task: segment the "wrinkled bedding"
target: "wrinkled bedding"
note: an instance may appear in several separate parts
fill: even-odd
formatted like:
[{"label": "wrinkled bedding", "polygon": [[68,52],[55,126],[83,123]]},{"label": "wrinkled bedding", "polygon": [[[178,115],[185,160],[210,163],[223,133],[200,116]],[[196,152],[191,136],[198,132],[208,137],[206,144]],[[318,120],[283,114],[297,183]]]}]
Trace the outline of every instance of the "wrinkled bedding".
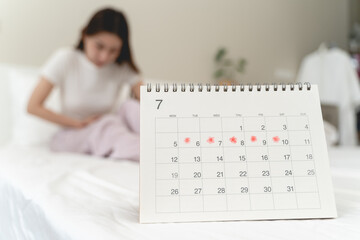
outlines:
[{"label": "wrinkled bedding", "polygon": [[336,202],[338,213],[338,218],[334,219],[250,221],[187,223],[147,224],[139,224],[138,202],[139,164],[126,160],[118,161],[82,155],[63,153],[53,153],[43,147],[24,147],[9,146],[0,148],[0,240],[7,240],[61,240],[80,240],[151,239],[291,239],[360,239],[360,149],[350,148],[335,148],[329,150],[330,162]]}]

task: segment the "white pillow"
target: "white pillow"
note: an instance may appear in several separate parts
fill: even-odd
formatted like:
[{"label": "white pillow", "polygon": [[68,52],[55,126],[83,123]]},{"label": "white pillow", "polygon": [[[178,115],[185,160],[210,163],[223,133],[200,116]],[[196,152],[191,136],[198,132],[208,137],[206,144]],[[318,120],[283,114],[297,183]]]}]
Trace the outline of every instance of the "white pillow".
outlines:
[{"label": "white pillow", "polygon": [[0,115],[0,145],[3,145],[9,143],[11,136],[11,101],[9,87],[9,76],[10,66],[2,63],[0,63],[0,110],[1,108]]},{"label": "white pillow", "polygon": [[339,143],[339,135],[338,131],[335,126],[326,121],[323,121],[324,125],[325,135],[328,146],[333,146]]},{"label": "white pillow", "polygon": [[[15,67],[10,72],[9,80],[10,79],[12,115],[13,124],[12,125],[12,137],[11,144],[26,146],[41,145],[49,143],[50,140],[53,135],[59,128],[59,126],[27,113],[27,106],[30,95],[31,96],[32,92],[39,80],[39,69],[30,67]],[[60,98],[58,89],[55,88],[48,98],[45,104],[49,109],[56,111],[60,111]]]}]

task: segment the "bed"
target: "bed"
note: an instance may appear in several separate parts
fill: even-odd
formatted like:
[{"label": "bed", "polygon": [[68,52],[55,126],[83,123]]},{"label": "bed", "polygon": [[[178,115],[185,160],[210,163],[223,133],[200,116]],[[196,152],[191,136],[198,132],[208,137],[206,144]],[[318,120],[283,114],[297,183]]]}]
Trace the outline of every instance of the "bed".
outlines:
[{"label": "bed", "polygon": [[[16,74],[12,74],[12,79],[10,83],[1,82],[0,91],[2,116],[0,116],[1,143],[0,150],[0,240],[67,240],[100,239],[104,240],[129,239],[274,239],[360,239],[360,148],[345,148],[341,147],[329,149],[331,170],[338,213],[338,218],[334,219],[251,221],[151,224],[139,224],[139,164],[126,160],[114,160],[68,153],[54,153],[48,150],[46,143],[49,137],[56,129],[52,126],[37,122],[24,115],[24,105],[28,91],[33,85],[31,77],[35,79],[36,69],[27,69],[20,74],[16,67]],[[4,92],[5,87],[18,91]],[[6,93],[11,100],[5,100]]]},{"label": "bed", "polygon": [[288,239],[291,235],[291,239],[359,239],[360,233],[360,149],[341,148],[330,149],[331,167],[338,214],[338,219],[312,220],[241,221],[227,222],[148,224],[139,224],[138,219],[138,180],[139,164],[126,160],[113,160],[67,153],[52,153],[45,146],[31,147],[8,146],[0,148],[0,239],[34,239],[39,240],[51,239],[55,240],[59,239],[101,239],[105,240],[120,239],[210,239]]}]

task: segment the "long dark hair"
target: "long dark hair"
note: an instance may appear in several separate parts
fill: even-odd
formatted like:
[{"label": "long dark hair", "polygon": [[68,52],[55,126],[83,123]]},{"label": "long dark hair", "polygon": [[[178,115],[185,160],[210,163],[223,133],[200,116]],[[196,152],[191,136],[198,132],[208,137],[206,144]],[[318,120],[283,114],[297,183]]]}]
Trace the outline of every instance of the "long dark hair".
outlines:
[{"label": "long dark hair", "polygon": [[129,41],[129,31],[127,22],[125,17],[123,13],[119,11],[109,8],[105,8],[95,13],[87,25],[83,28],[80,40],[76,48],[83,51],[84,47],[83,37],[86,35],[91,36],[103,31],[115,34],[121,39],[123,44],[119,55],[115,62],[121,64],[126,61],[135,72],[139,72],[132,58]]}]

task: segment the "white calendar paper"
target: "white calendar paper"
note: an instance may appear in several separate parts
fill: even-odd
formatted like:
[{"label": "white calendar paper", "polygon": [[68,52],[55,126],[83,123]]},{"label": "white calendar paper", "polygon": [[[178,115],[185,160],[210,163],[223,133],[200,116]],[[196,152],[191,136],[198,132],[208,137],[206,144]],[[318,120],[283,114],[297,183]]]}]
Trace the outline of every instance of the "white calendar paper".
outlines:
[{"label": "white calendar paper", "polygon": [[317,86],[299,88],[296,84],[291,91],[289,84],[284,91],[280,85],[276,92],[272,85],[267,91],[263,85],[259,89],[246,86],[242,89],[238,86],[225,89],[221,85],[217,92],[214,85],[210,89],[188,86],[182,88],[171,85],[165,91],[162,85],[157,91],[153,85],[150,92],[146,86],[141,86],[140,215],[140,223],[170,222],[281,219],[332,218],[337,216],[333,193],[325,138]]}]

